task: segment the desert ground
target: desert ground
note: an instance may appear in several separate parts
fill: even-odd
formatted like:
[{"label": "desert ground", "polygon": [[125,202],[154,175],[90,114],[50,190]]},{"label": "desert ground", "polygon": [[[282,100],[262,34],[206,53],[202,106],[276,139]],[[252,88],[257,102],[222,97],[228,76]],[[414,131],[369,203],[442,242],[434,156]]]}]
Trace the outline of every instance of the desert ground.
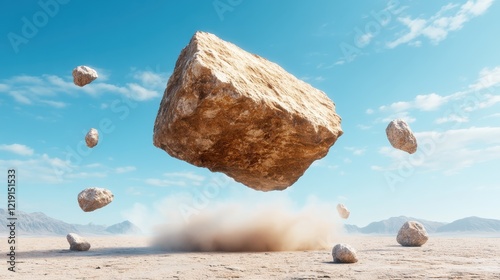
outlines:
[{"label": "desert ground", "polygon": [[354,264],[333,264],[330,249],[315,251],[277,252],[240,252],[236,253],[206,252],[172,253],[149,247],[150,242],[147,237],[92,237],[87,239],[93,247],[87,252],[70,251],[65,237],[22,237],[18,239],[19,247],[17,253],[17,270],[15,274],[7,271],[7,266],[4,262],[0,279],[225,279],[229,278],[250,279],[406,279],[500,279],[500,238],[470,237],[431,237],[423,247],[402,247],[395,241],[395,237],[383,236],[345,236],[336,241],[350,244],[357,249],[359,262]]}]

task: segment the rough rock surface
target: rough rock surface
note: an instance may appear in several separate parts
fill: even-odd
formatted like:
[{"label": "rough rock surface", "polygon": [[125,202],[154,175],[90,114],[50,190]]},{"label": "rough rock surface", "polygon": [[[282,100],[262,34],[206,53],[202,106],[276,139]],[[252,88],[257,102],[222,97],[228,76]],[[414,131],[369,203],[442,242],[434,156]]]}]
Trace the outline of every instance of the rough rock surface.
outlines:
[{"label": "rough rock surface", "polygon": [[302,176],[312,162],[325,156],[342,132],[340,125],[341,119],[335,112],[335,105],[325,93],[294,77],[278,65],[256,55],[251,54],[230,43],[223,41],[211,33],[197,32],[179,56],[174,71],[169,80],[159,109],[154,128],[154,145],[164,150],[172,156],[215,172],[222,172],[236,180],[254,189],[265,191],[286,189]]},{"label": "rough rock surface", "polygon": [[82,87],[90,83],[95,80],[98,76],[97,72],[93,69],[87,66],[77,66],[72,72],[72,73],[74,80],[74,84],[78,86]]},{"label": "rough rock surface", "polygon": [[332,250],[333,262],[340,263],[354,263],[358,261],[357,254],[356,250],[349,245],[347,244],[338,244],[334,246]]},{"label": "rough rock surface", "polygon": [[89,242],[88,242],[80,236],[75,233],[69,233],[66,237],[68,242],[70,245],[70,250],[77,251],[87,251],[89,250],[91,246]]},{"label": "rough rock surface", "polygon": [[417,149],[417,143],[416,139],[408,125],[404,120],[400,119],[396,119],[391,121],[387,127],[386,130],[387,137],[389,141],[394,148],[402,150],[407,152],[411,154],[415,153]]},{"label": "rough rock surface", "polygon": [[341,218],[346,219],[349,217],[350,213],[350,211],[345,207],[346,206],[342,204],[338,204],[337,206],[337,210]]},{"label": "rough rock surface", "polygon": [[99,135],[97,130],[93,128],[91,128],[85,137],[86,145],[90,148],[92,148],[98,144],[99,139]]},{"label": "rough rock surface", "polygon": [[90,212],[103,207],[107,205],[113,201],[114,196],[111,191],[103,188],[98,188],[92,187],[94,188],[88,188],[82,191],[78,195],[78,202],[81,209],[86,212]]},{"label": "rough rock surface", "polygon": [[428,235],[424,227],[421,223],[414,221],[407,221],[401,228],[398,233],[397,238],[397,242],[403,246],[421,246],[426,243],[428,239]]}]

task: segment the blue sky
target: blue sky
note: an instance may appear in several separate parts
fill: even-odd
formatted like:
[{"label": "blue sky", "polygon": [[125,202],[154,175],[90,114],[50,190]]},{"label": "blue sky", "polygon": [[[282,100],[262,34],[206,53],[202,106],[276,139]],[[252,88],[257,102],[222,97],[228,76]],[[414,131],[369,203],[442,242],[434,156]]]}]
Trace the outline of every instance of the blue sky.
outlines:
[{"label": "blue sky", "polygon": [[[348,223],[360,225],[394,216],[405,215],[446,222],[472,215],[500,219],[500,109],[500,4],[493,0],[409,1],[283,1],[246,0],[121,2],[119,6],[103,1],[42,0],[20,3],[8,0],[0,12],[0,50],[0,170],[17,167],[19,177],[18,204],[20,210],[31,212],[39,211],[71,223],[111,224],[128,219],[144,227],[165,221],[165,212],[202,211],[224,201],[286,201],[298,208],[313,201],[333,204],[344,203],[352,212]],[[196,30],[206,31],[279,64],[291,73],[325,92],[336,104],[344,132],[326,157],[314,163],[293,186],[282,192],[257,192],[222,176],[172,158],[152,144],[153,125],[162,95],[179,53]],[[410,155],[392,148],[386,138],[385,129],[389,120],[402,117],[409,123],[421,146],[415,155]],[[115,194],[115,200],[105,208],[89,213],[80,210],[75,197],[82,189],[94,186],[108,188]],[[82,89],[72,84],[71,70],[78,65],[87,65],[97,69],[100,78]],[[82,145],[85,133],[93,127],[101,131],[100,144],[91,150]],[[5,192],[0,196],[5,206]]]}]

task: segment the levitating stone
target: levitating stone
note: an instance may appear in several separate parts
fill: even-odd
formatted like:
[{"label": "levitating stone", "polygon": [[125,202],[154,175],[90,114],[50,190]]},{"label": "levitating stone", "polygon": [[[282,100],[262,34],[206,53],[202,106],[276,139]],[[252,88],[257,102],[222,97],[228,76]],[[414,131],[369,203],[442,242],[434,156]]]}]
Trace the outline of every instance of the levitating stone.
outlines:
[{"label": "levitating stone", "polygon": [[403,246],[421,246],[426,243],[428,239],[428,235],[424,227],[421,223],[414,221],[407,221],[401,228],[398,233],[397,238],[397,242]]},{"label": "levitating stone", "polygon": [[90,148],[92,148],[98,144],[99,138],[99,134],[97,130],[93,128],[91,128],[85,137],[86,145]]},{"label": "levitating stone", "polygon": [[186,48],[181,52],[162,99],[154,127],[154,145],[164,150],[172,156],[215,172],[222,172],[253,189],[265,191],[286,189],[300,178],[312,162],[325,156],[329,149],[342,134],[340,123],[342,119],[335,113],[335,105],[325,93],[294,77],[278,65],[256,55],[251,54],[230,43],[224,41],[212,34],[197,31]]},{"label": "levitating stone", "polygon": [[82,87],[90,83],[95,80],[98,76],[97,72],[93,69],[87,66],[77,66],[72,72],[72,73],[74,80],[74,84],[78,86]]},{"label": "levitating stone", "polygon": [[109,190],[102,188],[98,188],[92,187],[94,188],[88,188],[82,191],[78,195],[78,202],[81,209],[86,212],[90,212],[103,207],[107,205],[113,201],[114,195]]},{"label": "levitating stone", "polygon": [[350,211],[342,204],[338,204],[337,206],[337,210],[341,218],[346,219],[349,217],[350,213]]},{"label": "levitating stone", "polygon": [[416,139],[408,125],[405,121],[400,119],[397,119],[390,122],[386,129],[387,138],[393,147],[400,150],[405,151],[411,154],[415,153],[417,149],[417,143]]}]

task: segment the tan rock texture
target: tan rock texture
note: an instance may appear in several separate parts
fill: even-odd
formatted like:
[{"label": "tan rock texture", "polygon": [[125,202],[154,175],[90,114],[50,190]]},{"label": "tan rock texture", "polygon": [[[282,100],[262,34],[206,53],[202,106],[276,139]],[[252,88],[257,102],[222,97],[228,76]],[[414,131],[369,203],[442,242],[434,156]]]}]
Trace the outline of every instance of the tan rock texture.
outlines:
[{"label": "tan rock texture", "polygon": [[76,233],[69,233],[66,237],[68,242],[70,245],[70,250],[77,251],[87,251],[89,250],[91,246],[89,242],[88,242]]},{"label": "tan rock texture", "polygon": [[72,72],[73,77],[75,86],[76,85],[82,87],[90,83],[96,79],[98,78],[98,76],[97,72],[93,69],[87,66],[77,66]]},{"label": "tan rock texture", "polygon": [[94,147],[98,144],[99,138],[99,134],[97,130],[93,128],[91,128],[88,132],[85,137],[86,144],[89,148],[93,148]]},{"label": "tan rock texture", "polygon": [[417,141],[410,128],[408,124],[404,120],[400,119],[396,119],[391,121],[387,127],[386,130],[387,137],[392,146],[397,149],[408,152],[410,154],[416,153],[417,147]]},{"label": "tan rock texture", "polygon": [[345,205],[340,203],[340,204],[336,205],[338,206],[336,207],[340,217],[344,219],[347,219],[349,217],[350,213],[350,212],[345,206]]},{"label": "tan rock texture", "polygon": [[421,223],[414,221],[407,221],[401,228],[398,233],[397,237],[397,241],[400,245],[405,246],[421,246],[426,243],[428,239],[428,235],[424,227]]},{"label": "tan rock texture", "polygon": [[335,112],[335,105],[325,93],[294,77],[278,65],[256,55],[250,54],[233,44],[223,41],[211,33],[197,32],[181,53],[162,99],[154,127],[154,145],[164,150],[170,155],[200,167],[205,167],[215,172],[222,172],[251,188],[264,191],[286,189],[300,178],[312,162],[325,156],[329,149],[342,134],[341,119]]},{"label": "tan rock texture", "polygon": [[333,262],[338,263],[355,263],[358,261],[357,254],[356,250],[349,245],[347,244],[338,244],[334,246],[332,250]]},{"label": "tan rock texture", "polygon": [[94,188],[88,188],[82,191],[78,195],[78,202],[81,209],[86,212],[90,212],[103,207],[107,205],[113,201],[114,197],[111,191],[103,188],[98,188],[92,187]]}]

